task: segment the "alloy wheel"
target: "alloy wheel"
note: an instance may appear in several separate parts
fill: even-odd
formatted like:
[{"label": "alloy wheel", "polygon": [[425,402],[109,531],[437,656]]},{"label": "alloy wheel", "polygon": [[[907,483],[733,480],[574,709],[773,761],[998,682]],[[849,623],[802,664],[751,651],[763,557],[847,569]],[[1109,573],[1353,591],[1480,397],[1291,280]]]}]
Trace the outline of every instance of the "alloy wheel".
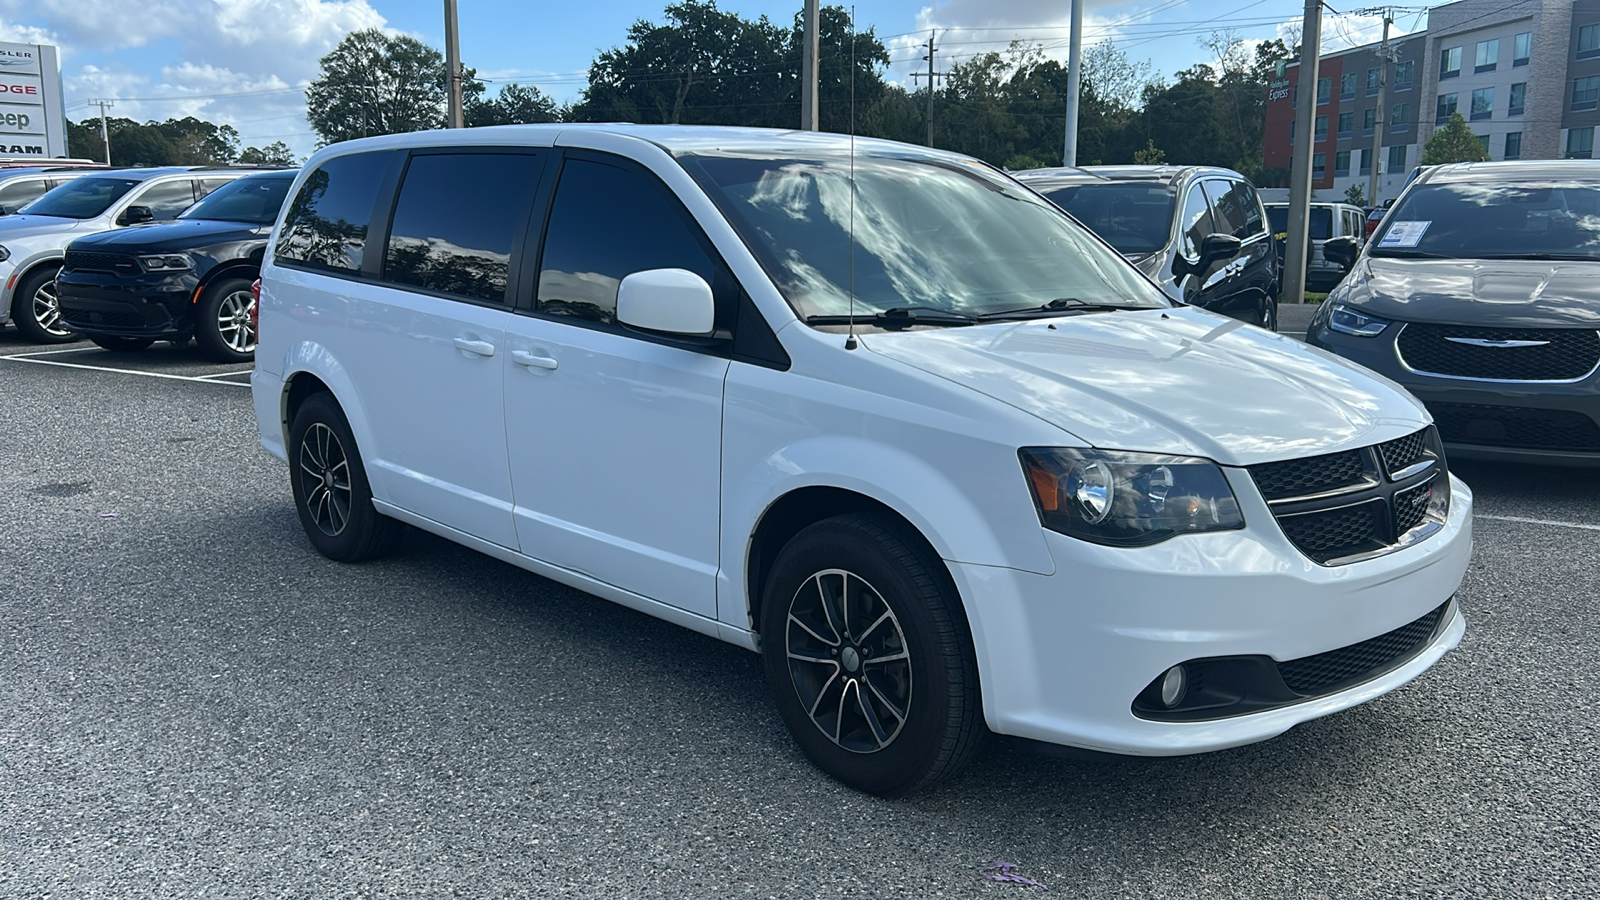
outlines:
[{"label": "alloy wheel", "polygon": [[796,693],[813,724],[837,746],[856,753],[875,753],[893,742],[906,723],[912,697],[911,662],[907,642],[897,617],[882,596],[860,576],[842,569],[825,569],[805,580],[789,603],[785,640],[790,673]]},{"label": "alloy wheel", "polygon": [[307,509],[313,521],[324,534],[336,536],[343,532],[350,519],[352,492],[349,460],[337,436],[328,425],[318,422],[311,425],[302,439],[299,456],[300,476]]},{"label": "alloy wheel", "polygon": [[219,334],[227,347],[238,353],[249,353],[255,351],[256,341],[255,330],[251,322],[250,313],[255,303],[249,290],[231,292],[219,303],[216,323]]},{"label": "alloy wheel", "polygon": [[72,334],[72,330],[63,326],[56,284],[54,278],[39,285],[32,299],[32,309],[35,320],[44,331],[55,338]]}]

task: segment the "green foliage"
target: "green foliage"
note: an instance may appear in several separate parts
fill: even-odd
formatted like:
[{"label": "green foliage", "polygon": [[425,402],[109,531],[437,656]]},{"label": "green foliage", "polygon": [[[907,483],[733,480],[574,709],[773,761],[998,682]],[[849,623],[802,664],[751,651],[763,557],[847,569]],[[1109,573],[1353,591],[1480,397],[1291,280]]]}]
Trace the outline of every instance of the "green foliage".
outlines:
[{"label": "green foliage", "polygon": [[1133,155],[1133,162],[1137,164],[1148,165],[1162,164],[1166,161],[1165,152],[1156,146],[1153,140],[1149,140],[1145,149],[1135,151]]},{"label": "green foliage", "polygon": [[297,165],[299,161],[291,149],[281,141],[277,141],[263,148],[249,147],[239,153],[237,162],[241,164],[266,165]]},{"label": "green foliage", "polygon": [[463,107],[464,121],[467,127],[515,124],[535,124],[561,121],[563,111],[556,103],[537,88],[507,83],[500,90],[498,96],[492,99],[483,99],[481,89],[464,97]]},{"label": "green foliage", "polygon": [[321,74],[307,89],[307,118],[324,145],[360,137],[438,128],[444,126],[447,78],[443,56],[438,51],[407,35],[388,36],[376,28],[349,33],[332,51],[320,60]]},{"label": "green foliage", "polygon": [[1347,203],[1358,206],[1363,206],[1367,205],[1363,187],[1358,184],[1351,184],[1346,190],[1344,195]]},{"label": "green foliage", "polygon": [[[238,134],[232,126],[214,124],[191,117],[139,123],[131,119],[119,117],[106,120],[112,151],[111,162],[115,165],[208,165],[234,162],[238,155]],[[99,160],[104,160],[104,144],[101,139],[100,120],[96,117],[68,124],[68,155]]]},{"label": "green foliage", "polygon": [[1421,160],[1421,165],[1433,165],[1464,162],[1482,162],[1491,159],[1483,144],[1471,131],[1461,112],[1453,113],[1445,126],[1435,130],[1425,143]]}]

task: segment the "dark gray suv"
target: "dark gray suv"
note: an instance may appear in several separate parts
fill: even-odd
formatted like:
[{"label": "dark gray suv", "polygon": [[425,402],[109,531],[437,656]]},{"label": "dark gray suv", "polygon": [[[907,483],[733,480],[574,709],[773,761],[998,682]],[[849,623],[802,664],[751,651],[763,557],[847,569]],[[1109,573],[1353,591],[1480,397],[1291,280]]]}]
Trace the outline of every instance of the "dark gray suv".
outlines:
[{"label": "dark gray suv", "polygon": [[1402,384],[1429,407],[1449,452],[1463,456],[1600,466],[1600,184],[1600,162],[1572,160],[1464,164],[1428,169],[1407,188],[1359,257],[1352,242],[1343,248],[1355,267],[1317,312],[1308,331],[1308,342],[1370,367]]}]

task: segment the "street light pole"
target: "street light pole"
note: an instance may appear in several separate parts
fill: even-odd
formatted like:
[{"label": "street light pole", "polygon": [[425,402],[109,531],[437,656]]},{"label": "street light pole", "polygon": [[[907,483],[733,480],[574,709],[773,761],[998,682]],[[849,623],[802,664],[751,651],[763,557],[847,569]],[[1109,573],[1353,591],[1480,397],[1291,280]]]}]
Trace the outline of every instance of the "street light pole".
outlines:
[{"label": "street light pole", "polygon": [[803,19],[803,55],[801,97],[801,130],[820,131],[818,90],[820,45],[819,24],[819,0],[805,0]]},{"label": "street light pole", "polygon": [[448,128],[464,128],[462,92],[462,75],[460,61],[457,4],[456,0],[444,0],[447,72],[448,76]]},{"label": "street light pole", "polygon": [[1075,166],[1077,146],[1082,63],[1082,0],[1072,0],[1069,46],[1070,59],[1068,73],[1064,151],[1064,166]]},{"label": "street light pole", "polygon": [[1300,107],[1294,125],[1296,151],[1292,156],[1290,198],[1287,223],[1288,241],[1284,266],[1282,299],[1293,304],[1304,301],[1305,274],[1309,244],[1308,235],[1313,156],[1315,152],[1313,127],[1316,116],[1320,34],[1321,0],[1305,0],[1299,80],[1296,90],[1308,101],[1305,107]]}]

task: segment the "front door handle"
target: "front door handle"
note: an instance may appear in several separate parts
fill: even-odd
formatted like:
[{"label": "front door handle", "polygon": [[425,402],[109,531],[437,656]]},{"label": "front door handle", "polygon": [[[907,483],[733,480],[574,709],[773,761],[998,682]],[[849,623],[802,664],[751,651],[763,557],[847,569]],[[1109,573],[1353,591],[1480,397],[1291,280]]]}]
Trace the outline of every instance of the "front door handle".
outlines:
[{"label": "front door handle", "polygon": [[456,337],[453,341],[454,346],[460,351],[482,357],[494,357],[496,350],[495,346],[490,342],[486,341],[469,339],[464,337]]},{"label": "front door handle", "polygon": [[522,367],[550,370],[558,369],[558,362],[555,358],[537,355],[526,350],[514,350],[511,355],[514,363]]}]

